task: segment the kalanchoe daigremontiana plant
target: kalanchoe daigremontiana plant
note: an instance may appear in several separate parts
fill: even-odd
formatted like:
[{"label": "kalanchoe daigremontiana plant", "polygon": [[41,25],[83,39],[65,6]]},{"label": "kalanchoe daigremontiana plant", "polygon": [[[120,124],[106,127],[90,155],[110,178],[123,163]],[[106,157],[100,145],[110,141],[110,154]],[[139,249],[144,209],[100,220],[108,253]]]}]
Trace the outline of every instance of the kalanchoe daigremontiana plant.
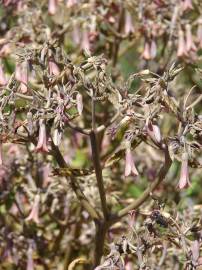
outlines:
[{"label": "kalanchoe daigremontiana plant", "polygon": [[201,67],[202,43],[202,6],[200,0],[159,0],[125,1],[47,0],[43,1],[3,0],[0,7],[0,265],[2,269],[25,269],[29,270],[52,269],[63,270],[84,269],[128,269],[200,269],[202,262],[201,245],[202,241],[201,204],[202,133],[201,86],[202,71]]}]

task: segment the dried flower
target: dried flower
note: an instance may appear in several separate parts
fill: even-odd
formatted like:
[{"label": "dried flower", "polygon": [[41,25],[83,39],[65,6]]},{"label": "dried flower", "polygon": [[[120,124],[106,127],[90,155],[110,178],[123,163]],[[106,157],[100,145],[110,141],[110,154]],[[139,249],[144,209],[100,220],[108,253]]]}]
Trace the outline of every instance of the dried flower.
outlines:
[{"label": "dried flower", "polygon": [[27,91],[28,75],[28,67],[27,62],[25,62],[18,64],[16,67],[15,76],[18,81],[21,82],[20,87],[20,89],[22,93],[26,93]]},{"label": "dried flower", "polygon": [[37,193],[34,199],[34,202],[32,208],[32,209],[29,215],[26,219],[28,221],[32,220],[36,223],[37,223],[41,222],[39,220],[39,211],[40,195],[38,194]]},{"label": "dried flower", "polygon": [[182,161],[180,175],[180,179],[178,185],[180,190],[181,189],[188,187],[190,185],[189,178],[188,160],[188,155],[186,152],[182,154]]},{"label": "dried flower", "polygon": [[186,45],[184,37],[184,32],[180,29],[178,33],[179,38],[178,41],[178,45],[177,56],[180,57],[181,57],[185,55],[186,57],[186,54],[187,56]]},{"label": "dried flower", "polygon": [[0,64],[0,86],[2,86],[6,85],[7,81],[2,67]]},{"label": "dried flower", "polygon": [[83,110],[83,99],[81,94],[79,92],[76,96],[77,108],[79,115],[81,115]]},{"label": "dried flower", "polygon": [[140,175],[139,174],[135,166],[133,157],[132,152],[130,147],[128,147],[126,148],[125,157],[125,175],[126,177],[132,174],[132,175],[136,176]]},{"label": "dried flower", "polygon": [[132,18],[129,12],[126,10],[125,21],[125,34],[129,34],[134,32],[134,28]]},{"label": "dried flower", "polygon": [[38,152],[49,152],[47,144],[47,138],[46,131],[46,127],[43,119],[40,119],[39,122],[39,134],[38,141],[37,145],[35,149]]}]

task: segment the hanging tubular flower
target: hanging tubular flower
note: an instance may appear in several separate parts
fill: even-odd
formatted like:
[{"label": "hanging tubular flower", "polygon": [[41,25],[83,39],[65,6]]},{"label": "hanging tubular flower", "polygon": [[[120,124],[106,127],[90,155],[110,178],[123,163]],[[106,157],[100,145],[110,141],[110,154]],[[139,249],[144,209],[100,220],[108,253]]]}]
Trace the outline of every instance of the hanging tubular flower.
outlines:
[{"label": "hanging tubular flower", "polygon": [[0,86],[2,86],[6,85],[7,81],[2,67],[0,64]]},{"label": "hanging tubular flower", "polygon": [[125,175],[126,177],[130,175],[138,176],[139,174],[135,166],[133,157],[132,152],[130,148],[131,147],[127,147],[126,149],[125,156]]},{"label": "hanging tubular flower", "polygon": [[197,40],[199,44],[199,47],[202,48],[202,18],[200,18],[198,22],[197,35]]},{"label": "hanging tubular flower", "polygon": [[148,134],[154,142],[159,143],[161,142],[161,136],[160,127],[159,129],[158,125],[152,124],[152,122],[148,120],[146,124],[147,132]]},{"label": "hanging tubular flower", "polygon": [[184,0],[182,3],[182,7],[183,11],[190,10],[188,9],[193,9],[192,0]]},{"label": "hanging tubular flower", "polygon": [[127,35],[134,32],[134,28],[132,18],[129,12],[126,10],[125,21],[125,34],[127,34]]},{"label": "hanging tubular flower", "polygon": [[0,165],[3,165],[2,150],[2,143],[0,141]]},{"label": "hanging tubular flower", "polygon": [[90,50],[90,46],[89,33],[86,28],[84,28],[82,33],[81,48],[82,49],[88,51]]},{"label": "hanging tubular flower", "polygon": [[182,159],[180,175],[180,179],[178,185],[179,189],[188,188],[186,187],[190,186],[189,176],[188,159],[188,155],[186,152],[182,154]]},{"label": "hanging tubular flower", "polygon": [[53,59],[49,59],[48,63],[49,73],[51,75],[57,76],[61,73],[60,72],[59,68]]},{"label": "hanging tubular flower", "polygon": [[57,0],[49,0],[48,7],[48,12],[50,15],[54,15],[56,13],[57,9],[57,4],[58,6]]},{"label": "hanging tubular flower", "polygon": [[150,44],[147,42],[146,41],[144,48],[144,52],[143,50],[142,57],[146,60],[150,60],[151,59]]},{"label": "hanging tubular flower", "polygon": [[83,110],[83,99],[81,94],[79,92],[76,96],[77,108],[79,115],[81,115]]},{"label": "hanging tubular flower", "polygon": [[189,52],[191,50],[195,51],[197,50],[195,45],[193,41],[191,29],[191,25],[189,24],[187,24],[186,27],[186,51]]},{"label": "hanging tubular flower", "polygon": [[21,63],[16,66],[15,77],[19,82],[21,82],[20,86],[20,90],[22,93],[26,93],[28,89],[27,87],[28,79],[28,66],[26,61],[22,63]]},{"label": "hanging tubular flower", "polygon": [[39,210],[40,196],[41,195],[37,194],[34,199],[34,203],[33,204],[32,209],[29,215],[26,219],[26,221],[28,221],[32,220],[36,223],[38,224],[40,222],[39,219]]},{"label": "hanging tubular flower", "polygon": [[150,51],[151,57],[153,60],[156,56],[157,52],[157,46],[155,40],[152,40],[151,42]]},{"label": "hanging tubular flower", "polygon": [[47,144],[47,138],[46,131],[46,127],[43,119],[40,119],[39,124],[39,134],[38,141],[37,145],[35,149],[38,152],[49,152]]},{"label": "hanging tubular flower", "polygon": [[187,53],[186,49],[186,45],[184,37],[184,32],[180,29],[178,35],[179,37],[178,41],[178,45],[177,56],[180,57],[184,56],[185,54],[185,57]]},{"label": "hanging tubular flower", "polygon": [[33,249],[31,244],[30,244],[28,249],[27,252],[27,265],[26,270],[34,270],[34,266],[33,255]]}]

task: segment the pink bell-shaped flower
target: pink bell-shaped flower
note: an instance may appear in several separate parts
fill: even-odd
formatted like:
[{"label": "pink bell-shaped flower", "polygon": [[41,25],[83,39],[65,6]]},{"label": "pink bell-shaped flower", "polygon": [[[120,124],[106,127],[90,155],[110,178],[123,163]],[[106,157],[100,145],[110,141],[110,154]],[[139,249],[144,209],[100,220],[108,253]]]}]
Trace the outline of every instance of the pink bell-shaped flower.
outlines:
[{"label": "pink bell-shaped flower", "polygon": [[48,13],[51,15],[55,15],[56,11],[57,11],[57,7],[58,3],[57,0],[49,0],[48,5]]},{"label": "pink bell-shaped flower", "polygon": [[149,121],[148,122],[146,125],[148,135],[149,135],[154,142],[159,143],[161,142],[161,135],[160,128],[158,127],[159,126],[151,123],[153,122]]},{"label": "pink bell-shaped flower", "polygon": [[3,70],[2,66],[0,64],[0,86],[2,86],[6,85],[7,81],[6,77]]},{"label": "pink bell-shaped flower", "polygon": [[131,149],[132,148],[128,147],[126,148],[125,157],[125,175],[126,177],[130,175],[138,176],[139,174],[135,166],[135,165]]},{"label": "pink bell-shaped flower", "polygon": [[27,87],[28,79],[28,66],[26,60],[25,62],[19,63],[16,67],[15,76],[18,81],[21,82],[20,87],[20,89],[22,93],[26,93],[28,89]]},{"label": "pink bell-shaped flower", "polygon": [[191,50],[196,51],[196,47],[193,41],[191,29],[191,25],[189,24],[187,24],[186,27],[186,51],[189,52]]},{"label": "pink bell-shaped flower", "polygon": [[127,34],[127,35],[134,32],[134,28],[132,18],[129,12],[126,10],[125,19],[125,28],[124,26],[125,30],[125,34]]},{"label": "pink bell-shaped flower", "polygon": [[79,115],[81,115],[83,110],[83,99],[81,94],[79,92],[76,96],[77,108]]},{"label": "pink bell-shaped flower", "polygon": [[37,193],[34,199],[34,202],[30,213],[29,215],[26,219],[26,221],[28,221],[32,220],[36,223],[38,224],[40,222],[39,219],[39,211],[40,195],[38,194]]},{"label": "pink bell-shaped flower", "polygon": [[179,36],[178,41],[178,45],[177,56],[179,57],[186,56],[187,53],[186,49],[186,45],[184,37],[184,33],[180,28],[178,35]]},{"label": "pink bell-shaped flower", "polygon": [[182,159],[180,175],[180,179],[178,185],[179,189],[183,189],[189,186],[190,185],[189,176],[188,159],[188,155],[186,152],[182,154]]},{"label": "pink bell-shaped flower", "polygon": [[39,133],[38,142],[36,148],[35,147],[36,152],[49,152],[47,144],[47,140],[46,129],[45,123],[43,119],[40,119],[39,124]]}]

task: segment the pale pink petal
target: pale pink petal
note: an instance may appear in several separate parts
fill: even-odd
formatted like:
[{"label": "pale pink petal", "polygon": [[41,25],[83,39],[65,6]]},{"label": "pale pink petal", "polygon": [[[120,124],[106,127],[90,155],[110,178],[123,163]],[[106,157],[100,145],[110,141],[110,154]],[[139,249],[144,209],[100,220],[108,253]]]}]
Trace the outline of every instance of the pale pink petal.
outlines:
[{"label": "pale pink petal", "polygon": [[200,254],[200,245],[198,240],[197,240],[193,241],[193,242],[191,246],[192,257],[194,262],[197,262],[199,258]]},{"label": "pale pink petal", "polygon": [[186,50],[187,52],[191,50],[192,50],[196,51],[196,47],[193,41],[191,30],[191,26],[192,25],[188,24],[186,26]]},{"label": "pale pink petal", "polygon": [[81,47],[84,51],[85,50],[89,51],[90,49],[89,32],[88,34],[88,31],[85,29],[84,28],[82,35]]},{"label": "pale pink petal", "polygon": [[28,249],[27,254],[27,265],[26,270],[34,270],[34,266],[33,255],[32,256],[33,252],[31,245]]},{"label": "pale pink petal", "polygon": [[182,3],[182,9],[185,11],[191,9],[193,9],[192,0],[184,0]]},{"label": "pale pink petal", "polygon": [[146,41],[144,48],[144,50],[142,56],[145,60],[150,60],[151,58],[150,48],[150,44],[147,42]]},{"label": "pale pink petal", "polygon": [[199,43],[200,48],[202,48],[202,18],[199,22],[197,30],[197,39]]},{"label": "pale pink petal", "polygon": [[77,105],[77,109],[80,116],[81,115],[83,110],[83,99],[81,94],[79,92],[76,96]]},{"label": "pale pink petal", "polygon": [[153,124],[149,121],[146,125],[147,129],[147,132],[148,134],[154,142],[160,143],[161,141],[161,134],[160,129],[157,125]]},{"label": "pale pink petal", "polygon": [[41,195],[37,194],[34,199],[34,203],[33,204],[32,209],[29,215],[26,219],[28,221],[32,220],[36,223],[40,223],[39,218],[39,210],[40,196]]},{"label": "pale pink petal", "polygon": [[127,148],[125,154],[125,175],[126,177],[132,174],[135,176],[137,176],[139,174],[135,166],[134,161],[131,150],[130,148]]},{"label": "pale pink petal", "polygon": [[179,57],[183,57],[181,56],[186,55],[186,45],[184,37],[184,32],[181,30],[179,30],[178,35],[179,36],[178,41],[178,45],[177,56]]},{"label": "pale pink petal", "polygon": [[49,152],[47,144],[46,128],[44,121],[41,119],[39,122],[39,134],[38,141],[37,145],[35,149],[36,152]]},{"label": "pale pink petal", "polygon": [[189,180],[189,176],[188,159],[188,155],[187,153],[183,153],[182,156],[182,161],[180,175],[180,179],[178,185],[180,190],[181,189],[188,187],[190,184]]},{"label": "pale pink petal", "polygon": [[50,15],[54,15],[56,13],[57,9],[57,0],[49,0],[48,7],[48,11]]},{"label": "pale pink petal", "polygon": [[129,34],[134,32],[134,28],[132,18],[129,12],[127,11],[126,10],[125,21],[125,34]]},{"label": "pale pink petal", "polygon": [[59,67],[57,65],[53,60],[49,60],[48,64],[49,70],[50,75],[58,76],[60,73]]},{"label": "pale pink petal", "polygon": [[156,42],[153,40],[152,39],[150,50],[151,58],[154,59],[156,57],[157,53],[157,49]]},{"label": "pale pink petal", "polygon": [[7,81],[2,67],[0,64],[0,86],[2,86],[6,85]]}]

